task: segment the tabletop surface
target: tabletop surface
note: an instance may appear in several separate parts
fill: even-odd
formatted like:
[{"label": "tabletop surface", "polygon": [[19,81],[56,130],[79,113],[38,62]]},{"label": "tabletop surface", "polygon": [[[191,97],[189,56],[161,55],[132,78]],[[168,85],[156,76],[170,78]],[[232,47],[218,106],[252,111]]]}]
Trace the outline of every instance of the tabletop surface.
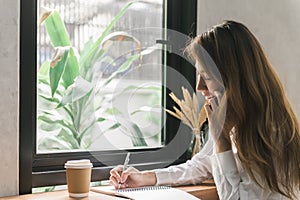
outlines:
[{"label": "tabletop surface", "polygon": [[[31,194],[23,195],[8,197],[4,197],[0,198],[0,200],[54,200],[79,200],[77,199],[84,200],[100,200],[98,199],[105,200],[124,200],[124,198],[115,197],[102,194],[91,191],[89,192],[89,196],[84,198],[75,198],[69,197],[68,192],[65,190],[60,190],[62,191],[57,191],[42,193]],[[194,186],[183,186],[177,187],[175,188],[183,190],[197,197],[202,200],[217,200],[218,198],[217,191],[216,193],[216,188],[213,182],[208,181],[200,185]]]}]

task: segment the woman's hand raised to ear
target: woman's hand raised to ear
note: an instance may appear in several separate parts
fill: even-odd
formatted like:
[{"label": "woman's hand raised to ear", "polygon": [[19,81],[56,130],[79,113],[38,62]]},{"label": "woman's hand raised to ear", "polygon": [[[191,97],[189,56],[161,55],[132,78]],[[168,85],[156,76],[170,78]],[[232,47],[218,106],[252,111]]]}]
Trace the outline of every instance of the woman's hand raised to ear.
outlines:
[{"label": "woman's hand raised to ear", "polygon": [[129,167],[129,168],[122,172],[123,167],[120,165],[111,170],[110,173],[110,182],[116,189],[121,188],[130,188],[146,186],[155,185],[156,183],[156,177],[155,172],[149,171],[144,171],[142,172],[133,167]]},{"label": "woman's hand raised to ear", "polygon": [[[229,150],[231,150],[231,143],[229,139],[224,135],[223,130],[226,114],[226,107],[221,108],[220,105],[222,106],[226,106],[226,104],[224,105],[225,98],[227,98],[220,92],[216,91],[213,93],[216,95],[208,99],[206,99],[206,102],[204,106],[208,119],[209,127],[211,136],[214,142],[215,147],[216,149],[216,153],[220,153]],[[229,135],[229,131],[228,133],[224,133]]]}]

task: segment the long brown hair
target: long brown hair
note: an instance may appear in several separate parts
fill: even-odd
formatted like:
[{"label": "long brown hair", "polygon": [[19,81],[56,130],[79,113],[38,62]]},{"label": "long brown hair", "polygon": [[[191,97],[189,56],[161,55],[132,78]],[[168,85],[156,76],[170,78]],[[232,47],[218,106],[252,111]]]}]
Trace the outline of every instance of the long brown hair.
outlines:
[{"label": "long brown hair", "polygon": [[189,52],[195,60],[203,63],[203,57],[202,52],[199,47],[204,48],[211,57],[220,72],[224,84],[227,101],[227,110],[225,122],[230,124],[235,128],[234,141],[243,167],[250,176],[257,184],[263,188],[268,188],[272,191],[277,192],[291,199],[296,197],[297,192],[300,188],[300,157],[299,153],[300,145],[300,141],[299,122],[296,117],[286,96],[281,83],[278,77],[267,58],[260,44],[253,34],[243,24],[232,21],[226,21],[219,25],[215,26],[210,30],[195,38],[187,48]]}]

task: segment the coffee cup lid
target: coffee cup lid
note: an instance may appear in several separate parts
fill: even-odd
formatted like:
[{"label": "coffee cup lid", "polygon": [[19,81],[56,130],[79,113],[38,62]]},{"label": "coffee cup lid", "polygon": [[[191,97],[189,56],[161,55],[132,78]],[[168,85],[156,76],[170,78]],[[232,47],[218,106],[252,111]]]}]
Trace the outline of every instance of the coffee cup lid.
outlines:
[{"label": "coffee cup lid", "polygon": [[91,160],[86,159],[83,159],[79,160],[70,160],[65,163],[65,168],[89,168],[93,167],[93,164],[89,161]]}]

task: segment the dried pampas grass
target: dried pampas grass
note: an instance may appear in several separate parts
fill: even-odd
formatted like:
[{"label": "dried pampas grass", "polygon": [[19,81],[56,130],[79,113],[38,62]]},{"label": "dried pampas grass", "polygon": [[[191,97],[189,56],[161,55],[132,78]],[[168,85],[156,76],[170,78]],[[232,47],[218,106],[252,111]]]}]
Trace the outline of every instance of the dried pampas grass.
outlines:
[{"label": "dried pampas grass", "polygon": [[182,101],[181,99],[180,101],[172,91],[169,95],[172,99],[179,107],[173,106],[174,111],[173,111],[166,109],[165,108],[166,112],[180,120],[185,124],[190,127],[193,131],[196,130],[200,131],[201,125],[205,122],[206,118],[206,114],[204,109],[199,109],[198,106],[198,100],[196,94],[194,93],[191,95],[186,88],[182,87],[183,97]]}]

